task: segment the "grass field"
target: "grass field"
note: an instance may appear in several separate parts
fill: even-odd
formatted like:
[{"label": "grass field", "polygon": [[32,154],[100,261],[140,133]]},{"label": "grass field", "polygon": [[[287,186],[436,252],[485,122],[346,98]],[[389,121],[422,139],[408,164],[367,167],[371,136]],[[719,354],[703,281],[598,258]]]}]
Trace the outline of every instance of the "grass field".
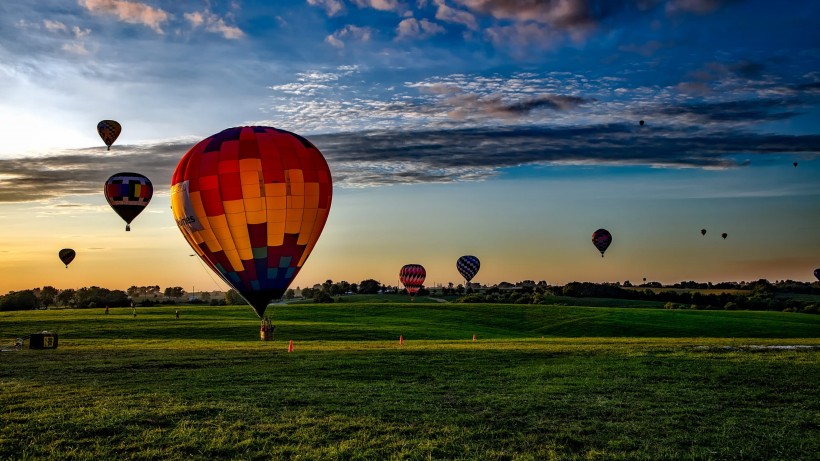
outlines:
[{"label": "grass field", "polygon": [[[181,319],[174,319],[174,308],[138,308],[134,319],[130,309],[33,311],[0,313],[0,344],[10,344],[17,335],[43,330],[59,331],[59,349],[0,352],[0,459],[549,459],[817,459],[820,442],[820,316],[774,312],[696,311],[558,306],[348,303],[344,304],[272,306],[277,341],[258,342],[258,323],[249,307],[180,307]],[[294,353],[287,353],[288,340],[294,340]],[[751,346],[814,346],[795,348]]]}]

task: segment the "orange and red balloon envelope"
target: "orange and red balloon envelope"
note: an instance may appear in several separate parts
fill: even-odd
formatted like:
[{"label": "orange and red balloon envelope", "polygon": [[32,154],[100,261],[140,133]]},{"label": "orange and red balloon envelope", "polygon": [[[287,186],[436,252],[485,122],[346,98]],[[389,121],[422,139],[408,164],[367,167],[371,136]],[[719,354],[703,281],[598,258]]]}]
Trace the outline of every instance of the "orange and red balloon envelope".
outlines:
[{"label": "orange and red balloon envelope", "polygon": [[230,128],[200,141],[183,156],[173,174],[171,192],[172,212],[180,230],[193,249],[207,265],[251,304],[258,316],[262,317],[269,301],[281,298],[311,253],[324,227],[330,210],[332,195],[332,181],[328,164],[319,150],[308,140],[294,133],[270,127],[247,126]]}]

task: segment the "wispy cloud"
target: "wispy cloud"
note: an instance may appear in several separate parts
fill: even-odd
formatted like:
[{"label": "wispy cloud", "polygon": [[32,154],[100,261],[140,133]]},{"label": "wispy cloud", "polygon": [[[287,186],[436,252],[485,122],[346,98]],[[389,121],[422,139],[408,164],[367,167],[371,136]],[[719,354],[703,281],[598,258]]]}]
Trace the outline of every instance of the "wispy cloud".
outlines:
[{"label": "wispy cloud", "polygon": [[184,13],[184,18],[195,28],[203,27],[205,30],[222,35],[225,39],[239,39],[245,36],[244,32],[239,28],[235,26],[231,26],[227,25],[224,19],[207,10],[203,11],[198,11],[190,13]]},{"label": "wispy cloud", "polygon": [[113,16],[119,20],[127,23],[144,25],[161,34],[164,33],[161,26],[170,19],[170,14],[162,9],[153,7],[144,3],[125,0],[79,0],[79,4],[92,13],[103,15]]},{"label": "wispy cloud", "polygon": [[323,8],[327,14],[331,17],[338,15],[344,11],[344,3],[340,0],[307,0],[309,5]]},{"label": "wispy cloud", "polygon": [[420,20],[413,18],[406,18],[400,22],[397,28],[396,36],[397,40],[408,39],[423,39],[435,35],[444,33],[445,29],[440,25],[423,18]]},{"label": "wispy cloud", "polygon": [[326,42],[337,48],[344,48],[345,44],[344,39],[351,39],[357,41],[366,42],[370,40],[374,31],[368,27],[360,27],[353,25],[347,25],[326,38]]}]

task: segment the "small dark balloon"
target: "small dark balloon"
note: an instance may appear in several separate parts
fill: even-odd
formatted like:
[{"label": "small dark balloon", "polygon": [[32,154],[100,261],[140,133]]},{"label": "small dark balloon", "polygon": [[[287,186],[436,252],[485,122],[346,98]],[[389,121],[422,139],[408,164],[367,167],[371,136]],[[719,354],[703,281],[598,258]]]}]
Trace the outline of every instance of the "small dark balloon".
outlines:
[{"label": "small dark balloon", "polygon": [[73,261],[76,256],[76,252],[72,249],[67,248],[59,251],[58,254],[60,260],[64,263],[66,268],[68,268],[68,265]]},{"label": "small dark balloon", "polygon": [[701,229],[700,232],[701,234],[705,236],[705,235],[707,232],[707,230],[705,229]]},{"label": "small dark balloon", "polygon": [[639,122],[640,126],[644,126],[645,123],[644,120],[640,120]]},{"label": "small dark balloon", "polygon": [[727,233],[722,233],[721,235],[723,239],[726,239],[728,235]]},{"label": "small dark balloon", "polygon": [[799,166],[798,165],[798,162],[794,162],[793,165],[795,167]]}]

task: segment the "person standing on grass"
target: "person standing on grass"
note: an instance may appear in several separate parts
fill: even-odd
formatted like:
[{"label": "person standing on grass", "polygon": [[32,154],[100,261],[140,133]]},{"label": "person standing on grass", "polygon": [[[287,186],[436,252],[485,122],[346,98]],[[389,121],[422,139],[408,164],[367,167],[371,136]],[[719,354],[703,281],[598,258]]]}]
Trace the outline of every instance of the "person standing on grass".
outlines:
[{"label": "person standing on grass", "polygon": [[179,311],[177,308],[175,312],[176,318],[177,319],[179,319]]},{"label": "person standing on grass", "polygon": [[105,310],[105,314],[109,314],[109,307],[110,306],[106,305]]},{"label": "person standing on grass", "polygon": [[136,308],[133,304],[132,307],[132,311],[134,319],[136,316]]}]

